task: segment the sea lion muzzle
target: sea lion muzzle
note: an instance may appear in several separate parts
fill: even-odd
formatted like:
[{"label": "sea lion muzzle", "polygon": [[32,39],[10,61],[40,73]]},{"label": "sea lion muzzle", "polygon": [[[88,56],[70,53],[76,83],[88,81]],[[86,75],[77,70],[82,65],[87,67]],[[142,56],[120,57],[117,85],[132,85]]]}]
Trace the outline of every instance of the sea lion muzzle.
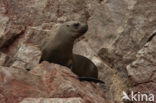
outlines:
[{"label": "sea lion muzzle", "polygon": [[87,24],[81,28],[80,33],[83,34],[86,32],[87,32],[88,28],[88,25]]}]

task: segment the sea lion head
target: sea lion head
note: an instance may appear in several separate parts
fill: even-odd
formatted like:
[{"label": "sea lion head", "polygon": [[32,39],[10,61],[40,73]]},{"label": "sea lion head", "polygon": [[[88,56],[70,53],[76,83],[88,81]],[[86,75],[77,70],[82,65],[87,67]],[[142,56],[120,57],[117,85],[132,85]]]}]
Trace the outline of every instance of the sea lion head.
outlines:
[{"label": "sea lion head", "polygon": [[70,22],[66,22],[61,26],[59,31],[63,31],[64,32],[64,36],[68,37],[66,36],[71,37],[75,39],[81,36],[85,33],[86,33],[88,29],[88,25],[85,23],[80,22],[76,21],[68,21]]}]

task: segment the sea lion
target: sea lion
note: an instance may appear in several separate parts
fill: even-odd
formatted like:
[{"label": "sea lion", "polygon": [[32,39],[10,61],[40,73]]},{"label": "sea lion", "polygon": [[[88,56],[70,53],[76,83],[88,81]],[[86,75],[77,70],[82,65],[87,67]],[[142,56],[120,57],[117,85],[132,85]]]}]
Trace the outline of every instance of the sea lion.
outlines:
[{"label": "sea lion", "polygon": [[73,54],[72,51],[74,43],[74,40],[84,34],[88,29],[88,25],[83,23],[81,23],[74,21],[69,21],[71,22],[67,22],[63,24],[62,24],[53,40],[48,43],[47,48],[46,46],[44,50],[42,50],[42,54],[43,54],[41,58],[41,62],[43,60],[47,60],[47,61],[59,64],[65,66],[70,67],[72,63],[72,58]]},{"label": "sea lion", "polygon": [[101,82],[102,84],[102,81],[98,80],[98,72],[97,68],[93,62],[87,58],[76,54],[73,54],[73,49],[74,41],[78,38],[86,33],[88,29],[88,25],[85,23],[83,23],[75,21],[70,21],[63,24],[62,24],[53,40],[49,42],[47,46],[42,52],[42,56],[40,62],[44,60],[58,64],[71,68],[72,72],[73,72],[78,75],[80,80],[82,81],[84,80],[96,82]]}]

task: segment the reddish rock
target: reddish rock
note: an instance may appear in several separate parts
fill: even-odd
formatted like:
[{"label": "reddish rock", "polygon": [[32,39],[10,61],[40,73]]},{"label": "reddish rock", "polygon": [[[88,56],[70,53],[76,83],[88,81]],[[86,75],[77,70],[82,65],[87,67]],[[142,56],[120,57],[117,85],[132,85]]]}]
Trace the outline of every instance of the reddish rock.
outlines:
[{"label": "reddish rock", "polygon": [[156,75],[155,73],[156,69],[156,44],[155,46],[156,41],[156,37],[154,37],[150,42],[145,45],[142,49],[138,51],[137,56],[136,54],[137,59],[129,65],[127,66],[127,70],[129,75],[133,81],[134,82],[137,84],[138,83],[150,82],[152,81],[156,82],[156,77],[155,79]]},{"label": "reddish rock", "polygon": [[24,62],[30,65],[30,68],[32,65],[32,67],[38,64],[41,57],[41,53],[42,55],[40,48],[34,45],[30,44],[26,43],[28,44],[25,43],[24,45],[23,43],[16,53],[15,56],[16,59]]},{"label": "reddish rock", "polygon": [[80,98],[26,98],[21,102],[19,103],[86,103]]},{"label": "reddish rock", "polygon": [[81,82],[77,80],[77,76],[72,73],[68,68],[54,64],[50,64],[47,62],[43,62],[43,63],[34,68],[33,69],[32,71],[28,72],[24,70],[23,69],[10,67],[11,68],[5,67],[1,67],[0,70],[0,103],[17,103],[28,97],[33,98],[37,98],[41,97],[46,98],[61,98],[80,97],[86,103],[106,103],[105,99],[104,94],[100,88],[100,87],[93,83],[85,82]]},{"label": "reddish rock", "polygon": [[1,97],[0,99],[0,103],[16,103],[20,102],[23,98],[28,97],[48,97],[48,95],[46,91],[46,87],[45,89],[44,86],[39,77],[33,75],[22,70],[23,69],[10,68],[4,67],[0,67],[0,93]]},{"label": "reddish rock", "polygon": [[[137,93],[145,93],[149,95],[149,94],[153,94],[155,97],[156,93],[156,64],[155,66],[156,62],[156,37],[154,37],[140,50],[139,50],[136,56],[137,58],[136,60],[127,66],[127,68],[128,74],[130,78],[132,81],[132,88],[131,90]],[[155,101],[152,102],[156,103],[156,99],[154,98]],[[146,103],[146,101],[143,102]]]},{"label": "reddish rock", "polygon": [[8,60],[8,56],[5,54],[4,53],[0,53],[0,66],[6,65],[5,64],[5,62]]},{"label": "reddish rock", "polygon": [[[146,94],[147,96],[147,98],[144,97],[144,99],[143,97],[144,101],[140,102],[135,101],[137,102],[133,102],[136,103],[146,103],[151,102],[156,103],[156,96],[155,98],[156,94],[156,83],[154,82],[150,82],[146,83],[143,83],[136,86],[130,89],[132,91],[137,94],[141,95],[142,94]],[[138,99],[137,97],[139,96],[136,96],[137,101]],[[141,97],[140,101],[142,99]],[[153,101],[148,101],[151,100]]]}]

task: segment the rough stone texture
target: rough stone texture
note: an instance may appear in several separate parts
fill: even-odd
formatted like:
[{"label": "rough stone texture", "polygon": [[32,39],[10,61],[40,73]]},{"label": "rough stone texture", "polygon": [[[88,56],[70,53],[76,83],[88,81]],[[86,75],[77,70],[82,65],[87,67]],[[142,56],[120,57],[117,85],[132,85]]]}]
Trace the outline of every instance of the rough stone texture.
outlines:
[{"label": "rough stone texture", "polygon": [[66,98],[75,97],[79,97],[85,102],[80,102],[81,100],[78,101],[81,103],[107,103],[105,99],[104,94],[100,88],[99,86],[98,86],[94,83],[85,82],[81,82],[77,80],[77,76],[72,73],[68,68],[54,64],[50,64],[47,62],[43,62],[43,63],[37,66],[30,72],[27,71],[19,68],[15,68],[11,67],[10,68],[6,67],[0,67],[0,95],[1,95],[0,99],[0,103],[17,103],[21,102],[24,98],[29,98],[27,97],[33,98],[37,98],[41,97],[46,98]]},{"label": "rough stone texture", "polygon": [[[136,86],[130,89],[130,90],[135,92],[136,93],[140,92],[141,93],[147,94],[148,96],[149,99],[149,94],[153,94],[154,96],[154,102],[152,103],[155,103],[156,101],[155,102],[156,88],[156,83],[154,82],[150,82],[146,83],[143,83]],[[138,101],[132,103],[148,103],[148,101],[140,102],[136,102]]]},{"label": "rough stone texture", "polygon": [[28,97],[48,97],[48,93],[46,92],[46,88],[44,88],[44,86],[39,77],[33,75],[24,71],[21,69],[12,68],[4,67],[0,67],[0,93],[1,97],[0,99],[0,103],[16,103],[20,102],[23,98]]},{"label": "rough stone texture", "polygon": [[22,46],[20,47],[15,55],[16,58],[20,59],[20,60],[25,62],[28,63],[30,64],[28,65],[37,65],[38,64],[41,57],[41,52],[39,48],[39,47],[29,44],[22,44],[24,45],[20,45]]},{"label": "rough stone texture", "polygon": [[86,103],[80,98],[52,98],[54,99],[50,98],[26,98],[21,102],[19,103]]},{"label": "rough stone texture", "polygon": [[150,42],[145,45],[142,49],[138,51],[137,56],[136,54],[137,59],[131,63],[131,64],[127,66],[127,70],[130,77],[131,75],[131,77],[135,83],[142,83],[151,81],[154,82],[156,81],[156,77],[155,79],[156,75],[155,73],[156,71],[156,44],[155,46],[156,42],[156,37],[154,37]]},{"label": "rough stone texture", "polygon": [[151,41],[146,44],[145,45],[142,49],[138,51],[137,56],[136,54],[137,59],[131,63],[131,64],[127,66],[128,75],[129,75],[131,80],[132,80],[135,85],[132,89],[133,91],[138,92],[147,93],[147,94],[151,93],[155,95],[156,95],[156,44],[155,46],[156,42],[156,37],[155,37],[151,39]]},{"label": "rough stone texture", "polygon": [[3,53],[0,53],[0,66],[3,66],[7,60],[7,55]]},{"label": "rough stone texture", "polygon": [[[155,35],[154,35],[156,28],[156,0],[56,0],[14,0],[0,0],[0,51],[2,52],[0,55],[0,65],[5,66],[10,66],[16,68],[21,68],[32,67],[32,65],[36,65],[40,57],[40,53],[37,48],[33,48],[34,46],[27,45],[28,43],[32,43],[32,45],[38,45],[42,51],[48,41],[52,39],[55,35],[59,26],[64,22],[70,20],[78,20],[88,22],[89,28],[88,32],[86,33],[84,37],[80,39],[81,41],[76,43],[74,47],[74,53],[80,54],[85,56],[89,58],[98,66],[99,72],[99,78],[105,81],[105,86],[104,90],[107,98],[113,103],[120,103],[121,96],[123,90],[126,91],[131,88],[139,90],[143,88],[147,88],[147,90],[155,92],[155,63],[156,62],[155,55]],[[24,48],[22,52],[19,48]],[[150,83],[152,88],[149,87]],[[33,54],[37,52],[34,56]],[[17,59],[16,57],[21,58]],[[30,52],[24,51],[26,50]]]}]

